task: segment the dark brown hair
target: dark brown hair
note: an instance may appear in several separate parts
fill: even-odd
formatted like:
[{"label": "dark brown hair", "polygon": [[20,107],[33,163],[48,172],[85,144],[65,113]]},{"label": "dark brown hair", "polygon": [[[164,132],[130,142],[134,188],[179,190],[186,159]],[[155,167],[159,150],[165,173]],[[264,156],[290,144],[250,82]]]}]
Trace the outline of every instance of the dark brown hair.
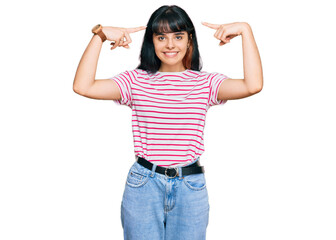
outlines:
[{"label": "dark brown hair", "polygon": [[189,41],[189,47],[184,58],[182,62],[186,69],[200,71],[202,67],[201,64],[201,58],[199,53],[197,39],[195,29],[193,24],[190,18],[186,12],[181,8],[175,5],[167,6],[169,5],[164,5],[156,10],[151,16],[148,22],[142,45],[140,56],[140,63],[137,68],[153,73],[157,72],[160,67],[161,63],[160,59],[156,55],[153,40],[153,34],[186,31],[188,35]]}]

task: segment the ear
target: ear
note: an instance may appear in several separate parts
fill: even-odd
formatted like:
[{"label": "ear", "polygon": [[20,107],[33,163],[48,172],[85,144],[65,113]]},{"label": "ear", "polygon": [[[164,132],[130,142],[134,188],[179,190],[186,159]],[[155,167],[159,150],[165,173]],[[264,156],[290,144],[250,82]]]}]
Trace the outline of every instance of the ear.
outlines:
[{"label": "ear", "polygon": [[189,46],[192,42],[192,34],[189,34],[188,44]]}]

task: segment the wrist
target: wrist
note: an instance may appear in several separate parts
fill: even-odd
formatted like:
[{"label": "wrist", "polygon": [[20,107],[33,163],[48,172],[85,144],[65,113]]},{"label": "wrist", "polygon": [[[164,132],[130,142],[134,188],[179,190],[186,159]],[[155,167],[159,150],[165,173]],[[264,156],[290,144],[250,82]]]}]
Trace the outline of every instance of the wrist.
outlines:
[{"label": "wrist", "polygon": [[251,28],[249,24],[245,22],[242,22],[241,24],[241,28],[240,35],[243,35],[252,30],[251,29]]},{"label": "wrist", "polygon": [[98,24],[92,28],[92,32],[94,35],[98,35],[100,37],[102,42],[106,41],[107,39],[107,38],[104,32],[103,31],[103,26],[100,24]]},{"label": "wrist", "polygon": [[93,34],[91,41],[92,41],[98,44],[103,44],[102,38],[98,35],[97,34]]}]

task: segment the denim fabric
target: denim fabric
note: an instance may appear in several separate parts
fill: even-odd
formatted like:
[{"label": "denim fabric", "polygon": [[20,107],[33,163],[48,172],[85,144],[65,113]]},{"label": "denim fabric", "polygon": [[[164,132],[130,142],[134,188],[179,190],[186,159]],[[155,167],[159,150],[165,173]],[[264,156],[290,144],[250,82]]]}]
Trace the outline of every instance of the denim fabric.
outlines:
[{"label": "denim fabric", "polygon": [[131,167],[128,173],[121,205],[121,219],[125,240],[202,240],[206,239],[206,229],[208,225],[209,213],[209,207],[208,195],[204,173],[182,176],[173,178],[169,178],[162,174],[154,172],[156,165],[150,170],[135,162]]}]

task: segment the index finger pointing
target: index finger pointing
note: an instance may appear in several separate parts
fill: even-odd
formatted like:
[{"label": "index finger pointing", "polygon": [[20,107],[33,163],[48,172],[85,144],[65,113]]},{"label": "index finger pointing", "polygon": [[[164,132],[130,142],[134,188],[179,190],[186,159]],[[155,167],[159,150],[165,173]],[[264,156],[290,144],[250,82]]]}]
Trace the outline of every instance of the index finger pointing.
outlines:
[{"label": "index finger pointing", "polygon": [[210,28],[215,29],[217,29],[221,26],[218,24],[213,24],[205,22],[202,22],[202,24]]},{"label": "index finger pointing", "polygon": [[128,28],[127,27],[127,32],[132,33],[146,29],[146,26],[140,26],[142,27]]}]

